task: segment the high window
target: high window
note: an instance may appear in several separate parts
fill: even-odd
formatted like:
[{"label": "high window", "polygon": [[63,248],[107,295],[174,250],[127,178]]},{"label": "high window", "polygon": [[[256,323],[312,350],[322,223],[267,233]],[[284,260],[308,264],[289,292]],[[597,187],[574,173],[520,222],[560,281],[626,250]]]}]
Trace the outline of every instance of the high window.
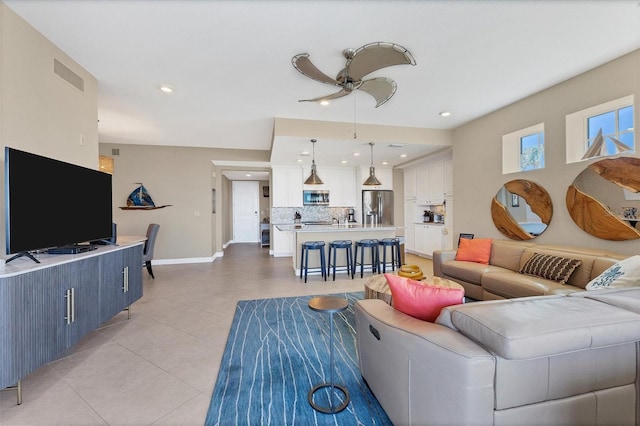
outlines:
[{"label": "high window", "polygon": [[540,169],[545,168],[544,137],[544,123],[541,123],[503,136],[502,158],[503,160],[503,174]]},{"label": "high window", "polygon": [[520,138],[520,169],[524,171],[544,168],[544,132],[538,132]]},{"label": "high window", "polygon": [[635,151],[634,118],[634,96],[629,96],[602,104],[568,115],[566,119],[567,146],[566,151],[567,157],[566,162],[570,163],[600,157]]}]

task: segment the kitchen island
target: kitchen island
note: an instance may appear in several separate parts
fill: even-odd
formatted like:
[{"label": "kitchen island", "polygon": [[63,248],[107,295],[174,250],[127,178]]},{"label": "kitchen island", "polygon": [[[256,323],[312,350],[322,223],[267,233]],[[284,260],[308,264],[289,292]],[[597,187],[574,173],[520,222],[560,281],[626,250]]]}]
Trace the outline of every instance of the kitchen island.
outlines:
[{"label": "kitchen island", "polygon": [[[324,250],[328,267],[329,261],[328,254],[329,242],[336,240],[350,240],[353,242],[364,239],[379,239],[395,237],[398,228],[394,226],[373,226],[350,223],[345,225],[340,224],[328,225],[307,225],[303,224],[299,225],[290,224],[286,225],[276,225],[278,231],[293,232],[295,239],[294,250],[292,259],[292,263],[295,273],[299,275],[301,265],[302,243],[309,241],[324,241],[326,245]],[[318,250],[311,250],[309,257],[309,274],[320,274],[320,259]],[[337,271],[346,272],[346,261],[344,250],[338,250],[336,262],[337,266]],[[370,257],[367,249],[365,261],[370,263]]]}]

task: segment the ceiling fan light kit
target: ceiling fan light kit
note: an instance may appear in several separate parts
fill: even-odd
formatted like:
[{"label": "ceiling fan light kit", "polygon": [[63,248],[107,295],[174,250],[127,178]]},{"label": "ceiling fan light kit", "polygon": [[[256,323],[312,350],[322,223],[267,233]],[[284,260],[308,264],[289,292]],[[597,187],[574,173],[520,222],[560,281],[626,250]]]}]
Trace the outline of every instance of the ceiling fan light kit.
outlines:
[{"label": "ceiling fan light kit", "polygon": [[388,101],[396,93],[397,85],[391,78],[379,77],[363,80],[365,76],[379,69],[395,65],[417,65],[411,53],[405,48],[396,44],[387,42],[377,42],[367,44],[357,49],[345,49],[342,54],[346,59],[345,68],[338,73],[335,79],[330,77],[322,72],[310,61],[308,53],[303,53],[293,56],[292,61],[294,68],[307,77],[323,83],[340,87],[339,91],[329,95],[311,99],[300,100],[300,102],[325,102],[345,96],[356,90],[361,90],[371,95],[376,100],[376,108]]},{"label": "ceiling fan light kit", "polygon": [[318,141],[315,139],[311,139],[312,147],[312,153],[313,151],[312,158],[311,173],[309,177],[305,180],[304,184],[309,185],[319,185],[323,184],[323,182],[319,177],[317,174],[316,166],[315,161],[315,143]]},{"label": "ceiling fan light kit", "polygon": [[369,143],[369,144],[371,148],[371,163],[369,171],[369,176],[362,185],[368,186],[372,186],[381,185],[381,182],[376,178],[375,173],[375,169],[373,163],[373,149],[374,143]]}]

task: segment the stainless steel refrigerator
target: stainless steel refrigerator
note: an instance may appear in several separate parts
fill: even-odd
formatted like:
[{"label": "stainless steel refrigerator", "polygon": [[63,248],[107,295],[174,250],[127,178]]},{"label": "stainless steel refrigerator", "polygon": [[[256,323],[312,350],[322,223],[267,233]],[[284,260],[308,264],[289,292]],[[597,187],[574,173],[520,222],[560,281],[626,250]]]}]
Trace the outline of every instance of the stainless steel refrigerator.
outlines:
[{"label": "stainless steel refrigerator", "polygon": [[386,225],[390,226],[394,225],[394,214],[393,191],[389,190],[362,190],[362,223],[365,225],[375,224],[380,225]]}]

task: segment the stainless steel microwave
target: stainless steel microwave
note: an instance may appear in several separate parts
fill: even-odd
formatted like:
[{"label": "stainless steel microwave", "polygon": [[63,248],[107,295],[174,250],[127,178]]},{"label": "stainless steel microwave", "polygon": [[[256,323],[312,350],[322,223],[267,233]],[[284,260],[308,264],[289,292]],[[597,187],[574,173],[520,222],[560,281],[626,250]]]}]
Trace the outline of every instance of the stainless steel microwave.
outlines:
[{"label": "stainless steel microwave", "polygon": [[303,205],[307,206],[310,205],[329,205],[329,190],[303,190]]}]

